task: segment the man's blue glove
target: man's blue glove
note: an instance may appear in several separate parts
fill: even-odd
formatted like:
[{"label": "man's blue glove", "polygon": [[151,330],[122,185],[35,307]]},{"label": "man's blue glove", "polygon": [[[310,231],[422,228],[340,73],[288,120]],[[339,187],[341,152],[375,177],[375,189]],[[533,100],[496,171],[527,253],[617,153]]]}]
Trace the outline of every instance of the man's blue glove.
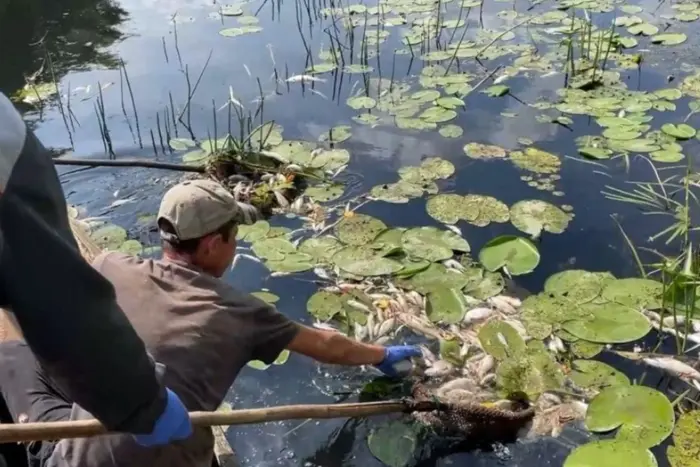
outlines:
[{"label": "man's blue glove", "polygon": [[167,444],[173,441],[185,439],[192,434],[192,428],[188,412],[178,396],[171,390],[167,388],[167,401],[165,409],[156,422],[154,429],[150,434],[140,435],[133,435],[137,443],[145,447]]},{"label": "man's blue glove", "polygon": [[417,346],[403,345],[405,346],[390,346],[385,348],[385,356],[382,362],[375,366],[386,375],[392,377],[399,376],[394,366],[398,363],[402,361],[408,360],[412,357],[418,357],[422,355],[421,349]]}]

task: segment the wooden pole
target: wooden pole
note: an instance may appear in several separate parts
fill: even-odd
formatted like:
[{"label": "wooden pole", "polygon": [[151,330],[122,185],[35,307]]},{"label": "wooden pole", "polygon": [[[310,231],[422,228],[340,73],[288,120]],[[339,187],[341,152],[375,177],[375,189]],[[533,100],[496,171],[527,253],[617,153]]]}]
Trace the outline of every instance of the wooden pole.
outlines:
[{"label": "wooden pole", "polygon": [[106,160],[104,159],[87,159],[65,158],[53,158],[54,165],[67,165],[91,167],[139,167],[191,172],[204,173],[206,168],[199,166],[175,163],[169,163],[135,159]]},{"label": "wooden pole", "polygon": [[[292,405],[240,410],[207,412],[200,411],[190,412],[190,419],[194,426],[203,427],[263,423],[276,421],[300,419],[324,419],[362,417],[394,413],[420,411],[430,411],[438,409],[441,405],[432,401],[420,401],[410,402],[399,400],[388,401],[357,403]],[[0,443],[23,442],[91,437],[110,433],[97,419],[71,421],[28,423],[0,424]]]}]

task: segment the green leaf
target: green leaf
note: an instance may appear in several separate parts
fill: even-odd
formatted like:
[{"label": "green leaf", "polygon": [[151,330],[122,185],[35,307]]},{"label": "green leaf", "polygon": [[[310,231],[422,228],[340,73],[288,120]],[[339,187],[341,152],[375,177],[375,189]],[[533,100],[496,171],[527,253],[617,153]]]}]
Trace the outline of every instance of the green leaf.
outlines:
[{"label": "green leaf", "polygon": [[440,339],[439,344],[439,356],[441,360],[445,360],[451,363],[456,366],[460,367],[464,365],[464,357],[460,356],[461,350],[461,341],[455,338],[456,339]]},{"label": "green leaf", "polygon": [[459,207],[461,211],[461,217],[471,224],[481,227],[485,227],[492,222],[502,223],[507,222],[510,218],[509,208],[506,204],[491,196],[470,194],[463,197],[463,200]]},{"label": "green leaf", "polygon": [[516,357],[525,351],[525,342],[516,329],[504,321],[493,320],[488,322],[479,329],[478,338],[485,352],[491,355],[498,360],[504,360],[511,357]]},{"label": "green leaf", "polygon": [[433,227],[421,227],[411,229],[405,232],[402,237],[402,246],[403,250],[412,257],[425,259],[432,262],[435,262],[451,258],[453,255],[453,250],[466,252],[470,251],[470,247],[467,241],[453,232],[449,231],[443,231]]},{"label": "green leaf", "polygon": [[276,295],[272,293],[264,291],[260,291],[256,292],[253,292],[250,294],[261,300],[269,304],[273,304],[277,302],[279,300],[279,296]]},{"label": "green leaf", "polygon": [[441,194],[429,198],[426,204],[427,213],[432,217],[440,222],[447,224],[454,224],[464,217],[463,205],[464,197],[454,194]]},{"label": "green leaf", "polygon": [[505,95],[509,93],[509,87],[505,85],[493,85],[481,92],[486,94],[491,97],[500,97]]},{"label": "green leaf", "polygon": [[447,109],[454,109],[458,107],[464,106],[464,101],[458,97],[450,96],[438,98],[435,102],[438,106],[443,107]]},{"label": "green leaf", "polygon": [[289,358],[290,354],[289,350],[285,349],[284,349],[273,362],[273,365],[282,365],[286,363]]},{"label": "green leaf", "polygon": [[352,135],[351,131],[351,127],[347,125],[340,125],[330,129],[319,136],[318,140],[322,142],[340,143],[349,139]]},{"label": "green leaf", "polygon": [[301,252],[312,256],[317,262],[324,263],[328,263],[336,252],[343,248],[343,246],[336,238],[329,236],[322,236],[324,237],[310,238],[301,243],[298,249]]},{"label": "green leaf", "polygon": [[488,270],[492,272],[502,268],[506,270],[512,275],[519,275],[526,274],[533,271],[539,263],[540,259],[540,255],[535,245],[530,241],[524,238],[510,235],[503,235],[495,238],[488,242],[481,250],[479,254],[479,261]]},{"label": "green leaf", "polygon": [[562,234],[571,220],[571,216],[554,205],[540,200],[525,200],[515,203],[510,209],[510,219],[512,223],[517,229],[534,237],[539,237],[542,231],[546,231],[555,234]]},{"label": "green leaf", "polygon": [[263,30],[263,28],[258,26],[252,25],[249,25],[236,28],[229,28],[220,30],[219,34],[225,37],[235,37],[247,34],[255,33],[259,32]]},{"label": "green leaf", "polygon": [[618,440],[605,439],[595,441],[576,447],[569,455],[565,461],[563,467],[618,467],[622,466],[647,467],[658,467],[658,463],[651,451],[635,444]]},{"label": "green leaf", "polygon": [[311,269],[315,266],[312,262],[313,258],[309,255],[301,253],[295,253],[291,254],[287,254],[282,260],[268,260],[265,264],[270,271],[277,272],[286,272],[290,273],[306,271]]},{"label": "green leaf", "polygon": [[339,222],[335,228],[336,235],[341,242],[351,245],[365,245],[375,239],[378,234],[388,227],[381,221],[368,215],[354,213],[350,217],[346,217]]},{"label": "green leaf", "polygon": [[588,304],[581,307],[587,314],[563,323],[562,328],[581,339],[599,343],[619,343],[632,342],[645,336],[651,329],[651,324],[647,318],[637,310],[621,305],[614,304],[598,305]]},{"label": "green leaf", "polygon": [[416,274],[409,279],[400,281],[400,285],[405,288],[414,289],[421,294],[425,294],[438,287],[444,287],[450,289],[462,289],[468,283],[468,278],[463,274],[448,271],[446,267],[438,263],[432,263],[427,269]]},{"label": "green leaf", "polygon": [[416,433],[412,427],[398,421],[394,421],[373,430],[372,430],[367,439],[369,449],[373,456],[389,467],[405,467],[414,456],[414,452],[416,448]]},{"label": "green leaf", "polygon": [[137,240],[128,240],[123,243],[119,246],[117,250],[121,252],[129,255],[134,256],[140,255],[143,251],[143,245]]},{"label": "green leaf", "polygon": [[465,298],[459,289],[452,289],[441,286],[435,286],[427,295],[427,300],[426,313],[428,317],[432,322],[437,323],[456,324],[462,321],[466,312],[466,302]]},{"label": "green leaf", "polygon": [[336,183],[320,183],[306,189],[305,194],[317,202],[326,202],[335,200],[342,196],[345,188],[344,185]]},{"label": "green leaf", "polygon": [[510,153],[510,159],[516,166],[522,169],[538,173],[543,173],[547,174],[556,173],[560,170],[561,162],[559,158],[555,155],[533,147],[529,147],[522,151],[514,151]]},{"label": "green leaf", "polygon": [[700,458],[700,409],[680,415],[673,433],[673,446],[669,446],[666,451],[668,459],[672,467],[696,467]]},{"label": "green leaf", "polygon": [[336,315],[343,312],[343,300],[340,296],[327,291],[318,291],[307,300],[307,311],[315,318],[321,321],[327,321],[331,319]]},{"label": "green leaf", "polygon": [[329,72],[334,71],[337,67],[336,63],[330,62],[320,62],[313,65],[314,66],[309,66],[305,71],[311,74],[320,74]]},{"label": "green leaf", "polygon": [[237,235],[236,239],[247,241],[251,243],[266,237],[270,230],[270,226],[268,222],[264,220],[261,220],[251,225],[246,225],[244,224],[239,226]]},{"label": "green leaf", "polygon": [[689,139],[696,135],[696,130],[689,125],[685,124],[672,124],[668,123],[661,126],[661,131],[680,140]]},{"label": "green leaf", "polygon": [[682,33],[663,33],[655,35],[651,38],[651,43],[658,43],[664,45],[679,45],[687,40],[687,36]]},{"label": "green leaf", "polygon": [[296,253],[296,249],[292,243],[285,238],[279,237],[273,238],[266,238],[258,240],[252,244],[252,250],[258,257],[274,261],[282,261],[287,255]]},{"label": "green leaf", "polygon": [[376,102],[373,98],[365,96],[358,96],[347,99],[347,105],[356,110],[363,109],[372,109],[376,106]]},{"label": "green leaf", "polygon": [[403,268],[403,265],[397,261],[382,256],[367,246],[362,247],[358,246],[349,246],[340,250],[333,255],[332,260],[338,267],[347,272],[360,276],[376,276],[392,274],[397,272]]},{"label": "green leaf", "polygon": [[632,443],[640,448],[649,448],[659,444],[671,434],[675,423],[675,418],[672,405],[664,394],[651,388],[640,386],[623,386],[609,387],[597,395],[591,402],[587,411],[585,423],[587,428],[594,432],[606,432],[619,428],[616,434],[616,439]]},{"label": "green leaf", "polygon": [[614,368],[602,362],[587,360],[574,360],[571,365],[572,370],[568,376],[578,386],[584,388],[591,388],[599,391],[614,386],[625,386],[631,384],[628,377]]},{"label": "green leaf", "polygon": [[547,352],[536,352],[529,349],[527,353],[503,361],[496,369],[496,380],[499,391],[503,396],[508,397],[515,393],[524,392],[530,400],[536,400],[544,391],[559,389],[564,385],[564,377],[559,366]]},{"label": "green leaf", "polygon": [[457,138],[462,136],[463,132],[462,128],[453,124],[449,124],[442,127],[438,130],[440,135],[447,138]]},{"label": "green leaf", "polygon": [[599,354],[603,350],[605,346],[599,343],[595,343],[583,340],[578,340],[575,342],[571,343],[570,349],[574,355],[580,358],[592,358]]},{"label": "green leaf", "polygon": [[605,286],[610,282],[616,280],[612,274],[605,272],[590,272],[583,270],[566,270],[551,275],[546,281],[544,285],[544,291],[553,295],[570,300],[576,305],[580,305],[592,301],[600,296]]},{"label": "green leaf", "polygon": [[502,158],[506,157],[506,152],[502,147],[471,142],[465,145],[464,150],[467,156],[476,159],[483,159]]},{"label": "green leaf", "polygon": [[263,361],[259,360],[251,360],[247,362],[247,366],[254,369],[258,370],[263,371],[270,367],[270,365],[265,364]]},{"label": "green leaf", "polygon": [[579,147],[578,150],[579,154],[590,158],[597,159],[608,159],[612,155],[613,151],[605,148],[592,147],[588,146],[586,147]]},{"label": "green leaf", "polygon": [[118,250],[121,245],[127,240],[127,233],[125,229],[114,224],[105,224],[89,234],[92,239],[99,248],[105,250]]},{"label": "green leaf", "polygon": [[441,123],[449,121],[453,119],[457,116],[457,112],[440,106],[439,106],[429,108],[422,113],[419,118],[427,122],[432,123]]},{"label": "green leaf", "polygon": [[169,141],[169,145],[172,149],[177,151],[181,150],[185,150],[196,147],[196,143],[193,140],[184,138],[174,138]]},{"label": "green leaf", "polygon": [[224,16],[239,16],[243,14],[243,11],[240,5],[234,5],[222,5],[220,8],[220,14]]},{"label": "green leaf", "polygon": [[372,188],[370,192],[370,196],[377,200],[398,204],[407,203],[410,199],[420,197],[424,194],[424,189],[421,185],[408,182],[404,180],[392,184],[378,185]]},{"label": "green leaf", "polygon": [[656,308],[660,306],[661,296],[663,292],[663,285],[659,282],[651,279],[635,278],[626,278],[608,282],[602,292],[602,297],[606,300],[637,309],[646,308]]},{"label": "green leaf", "polygon": [[647,36],[651,36],[658,33],[658,27],[648,23],[642,23],[635,25],[631,26],[627,29],[630,34],[637,35],[641,34]]},{"label": "green leaf", "polygon": [[479,274],[478,280],[471,282],[463,289],[466,294],[480,300],[486,300],[501,293],[505,287],[505,282],[501,274],[486,271],[483,275]]}]

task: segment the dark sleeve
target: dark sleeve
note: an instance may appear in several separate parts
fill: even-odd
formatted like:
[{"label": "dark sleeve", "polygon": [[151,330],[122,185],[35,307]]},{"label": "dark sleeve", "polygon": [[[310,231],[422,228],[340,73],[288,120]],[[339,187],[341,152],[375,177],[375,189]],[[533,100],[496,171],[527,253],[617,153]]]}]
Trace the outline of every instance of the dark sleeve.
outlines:
[{"label": "dark sleeve", "polygon": [[75,402],[90,412],[110,429],[138,433],[150,432],[165,405],[165,389],[158,383],[154,363],[147,353],[144,345],[117,304],[113,286],[82,258],[70,230],[64,195],[51,159],[47,151],[25,125],[10,102],[0,93],[0,229],[2,241],[0,255],[0,304],[14,313],[24,337],[44,369],[60,389]]},{"label": "dark sleeve", "polygon": [[254,337],[253,358],[271,364],[277,357],[288,345],[296,335],[298,331],[298,325],[271,306],[264,304],[254,313],[253,325],[255,330]]}]

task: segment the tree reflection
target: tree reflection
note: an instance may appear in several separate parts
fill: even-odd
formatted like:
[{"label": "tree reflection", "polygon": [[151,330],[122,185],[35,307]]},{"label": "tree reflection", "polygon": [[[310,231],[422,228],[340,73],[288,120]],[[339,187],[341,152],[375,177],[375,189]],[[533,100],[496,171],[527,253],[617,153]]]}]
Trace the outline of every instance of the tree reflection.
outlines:
[{"label": "tree reflection", "polygon": [[[0,90],[10,95],[25,84],[25,77],[33,74],[41,67],[47,50],[51,55],[57,80],[70,71],[85,69],[93,65],[114,68],[118,66],[118,58],[104,49],[125,36],[117,27],[128,18],[128,13],[113,0],[0,0],[0,85]],[[46,65],[37,81],[51,81],[51,75]]]}]

